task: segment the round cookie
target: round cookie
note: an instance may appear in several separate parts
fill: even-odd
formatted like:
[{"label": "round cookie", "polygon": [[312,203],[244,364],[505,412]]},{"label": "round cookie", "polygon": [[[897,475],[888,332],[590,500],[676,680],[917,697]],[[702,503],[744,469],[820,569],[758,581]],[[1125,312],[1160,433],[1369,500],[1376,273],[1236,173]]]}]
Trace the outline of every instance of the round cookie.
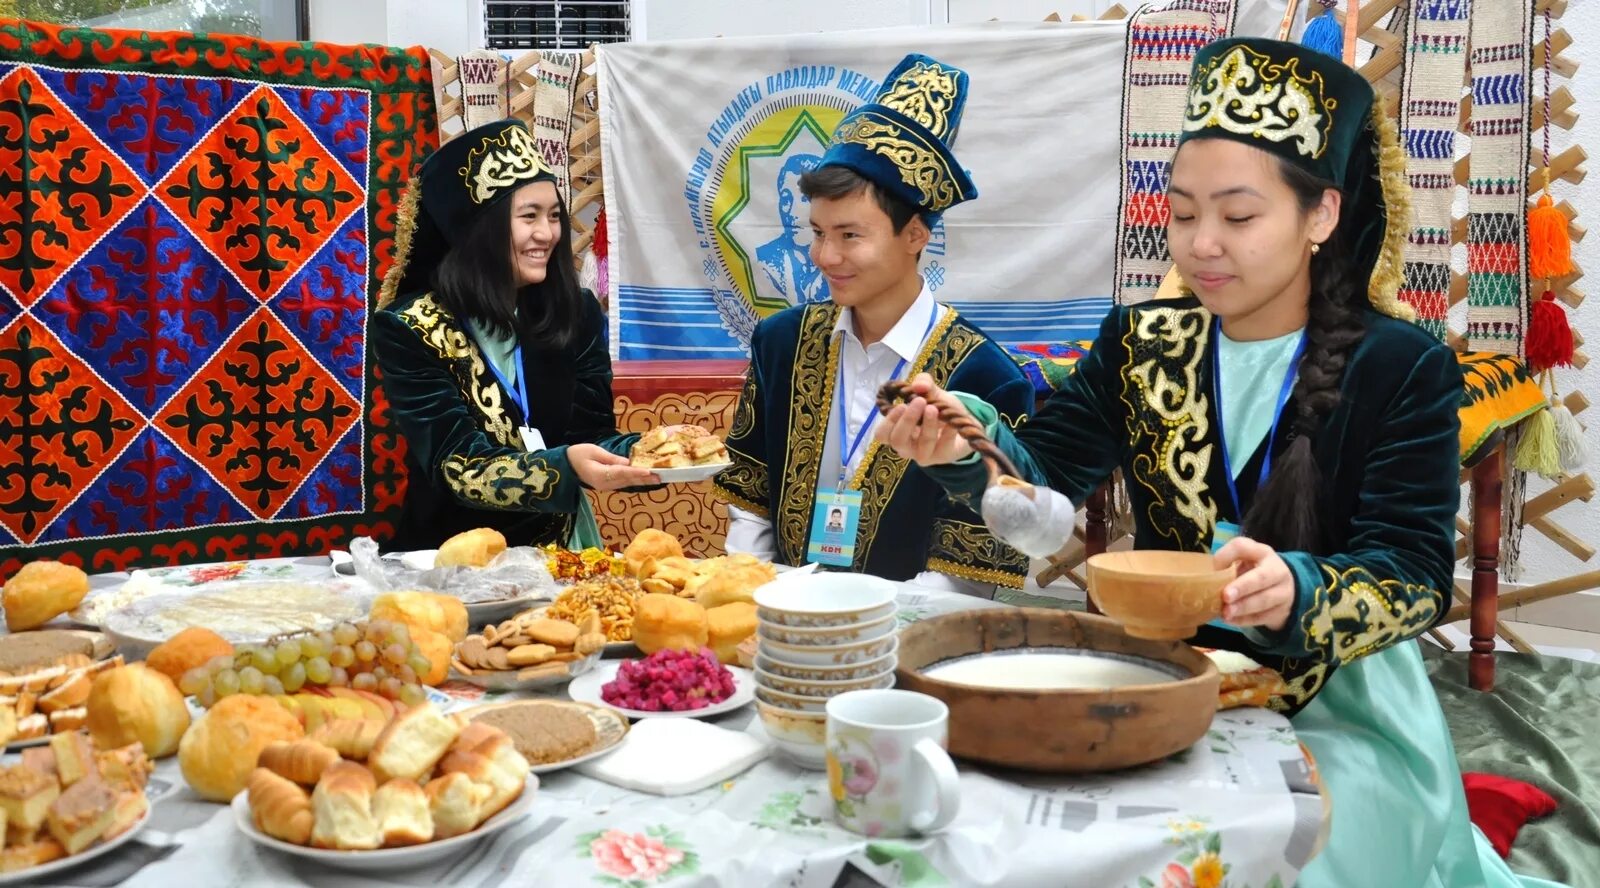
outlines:
[{"label": "round cookie", "polygon": [[558,648],[572,649],[580,633],[579,629],[575,624],[560,620],[542,618],[528,621],[521,628],[521,633],[537,643],[546,644]]}]

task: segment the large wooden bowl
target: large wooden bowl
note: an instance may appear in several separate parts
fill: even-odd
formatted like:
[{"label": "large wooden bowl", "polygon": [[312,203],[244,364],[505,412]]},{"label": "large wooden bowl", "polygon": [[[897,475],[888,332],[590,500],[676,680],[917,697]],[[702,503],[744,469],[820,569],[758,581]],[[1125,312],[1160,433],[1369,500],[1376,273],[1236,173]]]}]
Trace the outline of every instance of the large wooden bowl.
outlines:
[{"label": "large wooden bowl", "polygon": [[1148,550],[1106,552],[1091,557],[1087,563],[1088,594],[1103,613],[1122,624],[1134,637],[1161,640],[1180,640],[1192,637],[1201,625],[1221,615],[1223,589],[1236,575],[1236,567],[1217,569],[1209,553]]},{"label": "large wooden bowl", "polygon": [[[1135,639],[1105,617],[1046,609],[1010,608],[967,611],[923,620],[902,630],[896,686],[943,699],[950,709],[948,750],[959,757],[1002,766],[1048,772],[1089,772],[1119,769],[1156,761],[1194,745],[1207,731],[1216,712],[1220,675],[1212,661],[1184,643]],[[922,669],[952,658],[1018,648],[1062,648],[1111,652],[1174,665],[1189,677],[1162,683],[1095,690],[999,689],[956,684],[929,678]]]}]

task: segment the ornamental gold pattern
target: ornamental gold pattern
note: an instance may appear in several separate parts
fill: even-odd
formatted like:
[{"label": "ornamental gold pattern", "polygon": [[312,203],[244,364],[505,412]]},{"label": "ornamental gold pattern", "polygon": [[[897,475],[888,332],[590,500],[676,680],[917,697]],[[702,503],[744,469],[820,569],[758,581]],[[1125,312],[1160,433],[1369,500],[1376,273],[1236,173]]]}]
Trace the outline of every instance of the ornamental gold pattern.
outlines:
[{"label": "ornamental gold pattern", "polygon": [[1151,494],[1146,516],[1154,533],[1175,543],[1178,550],[1202,549],[1214,532],[1217,510],[1206,480],[1213,456],[1208,399],[1199,381],[1199,366],[1209,343],[1209,314],[1203,309],[1142,307],[1130,313],[1130,328],[1123,336],[1128,358],[1122,374],[1126,429],[1133,453],[1132,479]]},{"label": "ornamental gold pattern", "polygon": [[504,406],[499,385],[491,377],[486,363],[476,345],[460,326],[450,312],[439,305],[433,295],[429,293],[413,301],[400,315],[405,322],[434,353],[452,369],[459,387],[480,415],[485,432],[500,445],[521,449],[520,438]]},{"label": "ornamental gold pattern", "polygon": [[554,176],[543,158],[531,134],[522,126],[507,126],[497,135],[484,137],[480,146],[469,150],[465,164],[459,171],[474,203],[481,204],[493,198],[506,188],[517,186],[542,173]]},{"label": "ornamental gold pattern", "polygon": [[941,154],[911,132],[882,115],[869,111],[859,111],[846,118],[834,134],[834,143],[855,143],[885,158],[896,166],[904,183],[920,192],[922,207],[931,212],[941,212],[953,205],[959,196],[952,172]]},{"label": "ornamental gold pattern", "polygon": [[1029,564],[1028,557],[999,541],[985,526],[950,518],[939,518],[934,521],[927,568],[957,578],[1017,589],[1023,588]]},{"label": "ornamental gold pattern", "polygon": [[445,480],[463,500],[483,508],[510,510],[522,508],[528,501],[549,499],[560,481],[560,472],[541,458],[530,457],[527,453],[492,457],[472,457],[450,456],[443,461],[441,468]]},{"label": "ornamental gold pattern", "polygon": [[886,92],[877,99],[876,103],[901,113],[927,129],[940,140],[948,142],[951,138],[949,115],[959,97],[960,72],[935,63],[917,62],[897,79]]},{"label": "ornamental gold pattern", "polygon": [[1239,46],[1198,68],[1191,81],[1184,132],[1195,132],[1213,128],[1275,142],[1293,142],[1296,152],[1310,158],[1320,158],[1328,147],[1337,100],[1326,95],[1321,72],[1300,73],[1298,59],[1292,58],[1280,63],[1245,46]]},{"label": "ornamental gold pattern", "polygon": [[1314,590],[1311,603],[1299,620],[1313,654],[1317,659],[1344,664],[1419,634],[1431,625],[1438,614],[1444,594],[1429,586],[1408,583],[1393,579],[1379,579],[1363,568],[1355,567],[1341,570],[1323,563],[1323,583]]},{"label": "ornamental gold pattern", "polygon": [[783,473],[784,482],[776,516],[772,519],[783,560],[791,565],[804,562],[812,504],[816,494],[828,414],[832,404],[837,355],[831,331],[839,309],[832,303],[807,306],[802,316],[791,373],[791,401],[788,425],[789,441]]}]

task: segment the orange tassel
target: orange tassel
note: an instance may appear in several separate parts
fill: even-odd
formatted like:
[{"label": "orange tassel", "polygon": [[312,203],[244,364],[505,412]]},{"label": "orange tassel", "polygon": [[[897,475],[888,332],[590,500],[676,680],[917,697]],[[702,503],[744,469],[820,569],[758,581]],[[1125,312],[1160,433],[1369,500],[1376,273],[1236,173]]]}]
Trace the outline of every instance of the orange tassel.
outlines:
[{"label": "orange tassel", "polygon": [[1550,290],[1546,290],[1541,298],[1533,307],[1525,348],[1528,365],[1537,373],[1556,366],[1571,366],[1574,353],[1574,340],[1566,314]]},{"label": "orange tassel", "polygon": [[1550,195],[1544,194],[1539,199],[1536,207],[1528,212],[1529,276],[1534,279],[1558,278],[1570,274],[1573,270],[1567,218],[1554,206]]}]

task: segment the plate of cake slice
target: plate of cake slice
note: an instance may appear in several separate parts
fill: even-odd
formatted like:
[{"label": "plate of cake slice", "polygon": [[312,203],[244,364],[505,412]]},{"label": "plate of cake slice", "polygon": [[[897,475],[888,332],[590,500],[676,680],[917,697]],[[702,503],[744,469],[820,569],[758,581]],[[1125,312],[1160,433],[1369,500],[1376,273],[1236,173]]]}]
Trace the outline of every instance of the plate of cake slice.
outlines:
[{"label": "plate of cake slice", "polygon": [[518,752],[529,762],[531,773],[541,774],[570,767],[607,754],[622,742],[629,730],[629,720],[612,708],[581,702],[557,700],[519,700],[483,705],[461,713],[466,719],[498,728],[509,736]]},{"label": "plate of cake slice", "polygon": [[0,819],[6,822],[5,834],[0,837],[0,885],[38,884],[44,876],[82,863],[106,853],[130,840],[150,819],[150,805],[144,789],[153,766],[138,743],[112,750],[98,750],[84,731],[54,735],[48,747],[29,749],[19,757],[8,757],[0,770]]},{"label": "plate of cake slice", "polygon": [[641,436],[630,452],[630,463],[637,467],[650,468],[664,483],[687,483],[709,479],[732,464],[723,441],[704,428],[691,425],[671,425],[657,428]]}]

